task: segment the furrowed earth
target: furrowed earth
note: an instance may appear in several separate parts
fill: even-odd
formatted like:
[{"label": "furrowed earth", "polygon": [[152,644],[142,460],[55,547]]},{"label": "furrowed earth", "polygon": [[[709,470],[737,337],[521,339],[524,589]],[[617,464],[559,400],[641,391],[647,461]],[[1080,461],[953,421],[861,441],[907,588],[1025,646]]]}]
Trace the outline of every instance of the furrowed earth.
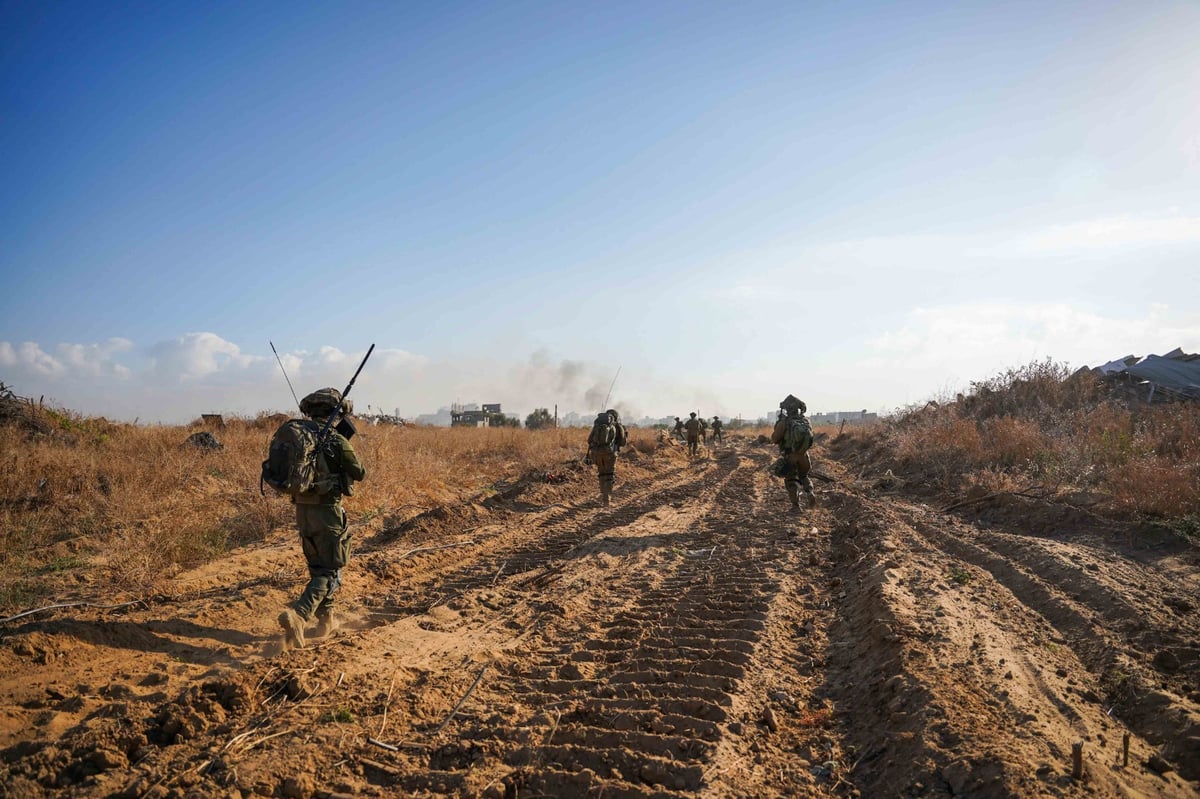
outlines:
[{"label": "furrowed earth", "polygon": [[768,472],[775,451],[752,437],[734,438],[690,462],[674,443],[620,460],[613,506],[599,506],[594,470],[564,465],[563,482],[527,481],[482,502],[442,507],[387,528],[379,521],[356,528],[356,550],[339,597],[340,630],[283,652],[276,617],[307,579],[295,532],[280,528],[269,540],[172,579],[170,592],[120,608],[67,607],[11,619],[0,626],[0,797],[318,797],[401,796],[558,797],[1195,797],[1200,786],[1200,556],[1181,539],[1100,519],[1079,508],[1023,496],[988,497],[950,510],[898,476],[873,474],[851,438],[824,440],[814,451],[819,507],[791,513],[781,482]]}]

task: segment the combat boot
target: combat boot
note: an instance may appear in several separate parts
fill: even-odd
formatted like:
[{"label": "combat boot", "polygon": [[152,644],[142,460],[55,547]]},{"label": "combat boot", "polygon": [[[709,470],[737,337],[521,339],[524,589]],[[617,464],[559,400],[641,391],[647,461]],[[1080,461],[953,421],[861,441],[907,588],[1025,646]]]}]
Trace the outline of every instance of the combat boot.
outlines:
[{"label": "combat boot", "polygon": [[337,624],[332,613],[318,615],[318,626],[315,633],[315,637],[323,638],[329,635],[337,629]]},{"label": "combat boot", "polygon": [[799,488],[794,482],[789,481],[785,483],[789,499],[789,500],[793,509],[799,509]]},{"label": "combat boot", "polygon": [[811,489],[805,491],[805,497],[808,508],[814,508],[818,505],[815,495]]},{"label": "combat boot", "polygon": [[283,611],[277,619],[284,632],[286,648],[303,648],[305,644],[303,623],[295,612],[289,609]]}]

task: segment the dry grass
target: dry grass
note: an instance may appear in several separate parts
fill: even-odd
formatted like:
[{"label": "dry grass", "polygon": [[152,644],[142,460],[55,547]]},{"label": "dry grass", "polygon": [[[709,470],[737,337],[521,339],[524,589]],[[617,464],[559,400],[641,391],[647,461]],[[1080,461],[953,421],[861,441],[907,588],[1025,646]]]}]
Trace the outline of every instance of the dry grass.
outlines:
[{"label": "dry grass", "polygon": [[1018,486],[1038,485],[1058,492],[1087,491],[1104,497],[1099,509],[1114,516],[1151,518],[1181,528],[1192,528],[1200,514],[1200,405],[1193,403],[1148,405],[1108,391],[1103,383],[1089,375],[1071,376],[1063,366],[1041,361],[973,386],[973,394],[904,411],[874,430],[847,431],[859,451],[869,455],[880,471],[891,468],[911,481],[959,494],[973,487],[1015,491]]},{"label": "dry grass", "polygon": [[[0,609],[29,605],[46,595],[114,593],[141,595],[157,590],[164,578],[241,546],[260,542],[278,528],[290,528],[294,514],[288,501],[269,490],[265,497],[258,492],[260,468],[276,419],[229,420],[216,434],[225,449],[211,452],[180,444],[201,427],[157,427],[118,425],[43,409],[43,420],[51,435],[31,435],[26,428],[0,427],[0,457],[5,465],[0,482]],[[381,516],[403,517],[437,505],[485,497],[521,477],[562,470],[564,463],[583,456],[587,431],[367,426],[353,441],[369,475],[346,506],[357,522]],[[643,454],[655,451],[654,431],[631,431],[631,444]]]}]

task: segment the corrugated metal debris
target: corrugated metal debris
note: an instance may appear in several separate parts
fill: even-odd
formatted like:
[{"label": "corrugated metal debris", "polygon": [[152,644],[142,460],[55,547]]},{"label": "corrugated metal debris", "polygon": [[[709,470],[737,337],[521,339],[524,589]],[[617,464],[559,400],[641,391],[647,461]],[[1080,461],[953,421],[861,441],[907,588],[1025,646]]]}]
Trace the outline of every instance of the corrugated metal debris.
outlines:
[{"label": "corrugated metal debris", "polygon": [[1111,361],[1090,370],[1111,381],[1121,381],[1146,388],[1148,401],[1174,399],[1200,399],[1200,354],[1189,354],[1178,348],[1162,356],[1153,354],[1142,357],[1131,355]]}]

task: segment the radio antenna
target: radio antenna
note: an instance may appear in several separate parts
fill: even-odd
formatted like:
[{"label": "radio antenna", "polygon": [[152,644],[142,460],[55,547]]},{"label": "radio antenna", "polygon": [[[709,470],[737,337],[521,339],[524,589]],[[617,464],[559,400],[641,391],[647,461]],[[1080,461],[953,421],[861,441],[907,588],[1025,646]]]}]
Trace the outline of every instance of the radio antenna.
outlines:
[{"label": "radio antenna", "polygon": [[619,366],[610,385],[609,389],[602,406],[598,411],[599,414],[604,411],[608,406],[609,400],[611,396],[613,388],[621,370],[621,367]]},{"label": "radio antenna", "polygon": [[273,343],[270,340],[269,343],[283,374],[298,408],[299,408],[300,404],[289,378]]}]

